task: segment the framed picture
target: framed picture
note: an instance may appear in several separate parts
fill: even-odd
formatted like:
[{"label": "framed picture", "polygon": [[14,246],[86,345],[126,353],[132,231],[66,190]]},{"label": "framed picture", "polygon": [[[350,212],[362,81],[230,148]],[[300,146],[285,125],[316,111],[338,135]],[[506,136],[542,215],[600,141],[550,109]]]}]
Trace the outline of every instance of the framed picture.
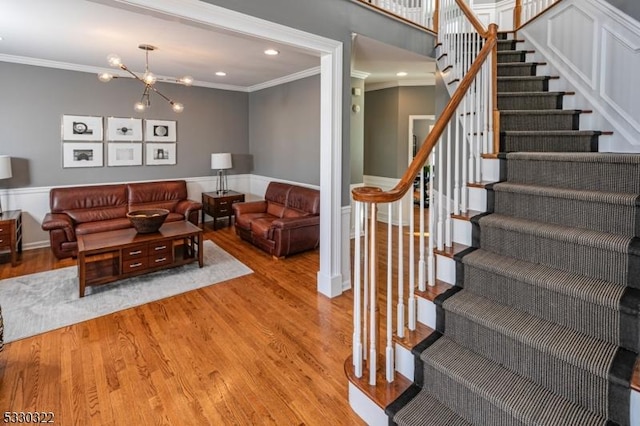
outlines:
[{"label": "framed picture", "polygon": [[176,165],[176,143],[145,143],[146,149],[145,156],[147,165]]},{"label": "framed picture", "polygon": [[158,120],[145,120],[145,140],[155,142],[176,142],[176,121]]},{"label": "framed picture", "polygon": [[137,166],[142,165],[142,143],[108,143],[108,153],[107,166]]},{"label": "framed picture", "polygon": [[62,141],[103,141],[103,117],[87,116],[63,115],[62,124]]},{"label": "framed picture", "polygon": [[107,117],[107,141],[142,141],[142,120],[137,118],[127,118]]},{"label": "framed picture", "polygon": [[103,167],[103,143],[63,143],[63,168]]}]

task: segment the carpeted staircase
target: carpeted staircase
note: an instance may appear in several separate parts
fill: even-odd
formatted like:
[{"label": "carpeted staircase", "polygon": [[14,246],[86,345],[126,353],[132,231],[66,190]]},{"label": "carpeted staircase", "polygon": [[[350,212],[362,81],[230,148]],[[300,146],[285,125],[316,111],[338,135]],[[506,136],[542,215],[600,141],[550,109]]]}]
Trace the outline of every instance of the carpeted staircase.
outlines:
[{"label": "carpeted staircase", "polygon": [[437,298],[437,331],[413,349],[416,360],[414,384],[386,410],[392,423],[400,425],[598,425],[629,424],[630,381],[639,346],[640,257],[640,155],[597,153],[599,132],[579,131],[580,110],[562,110],[563,98],[571,93],[548,92],[550,76],[536,76],[538,63],[526,63],[526,54],[513,39],[499,42],[498,106],[501,112],[501,156],[507,164],[505,180],[488,186],[488,212],[473,218],[473,247],[457,254],[457,285]]}]

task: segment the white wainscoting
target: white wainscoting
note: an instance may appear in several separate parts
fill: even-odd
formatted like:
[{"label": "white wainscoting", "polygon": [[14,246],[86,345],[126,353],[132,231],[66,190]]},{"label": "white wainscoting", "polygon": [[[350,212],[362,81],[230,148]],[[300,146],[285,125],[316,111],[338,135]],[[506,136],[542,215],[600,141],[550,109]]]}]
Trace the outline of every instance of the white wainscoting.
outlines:
[{"label": "white wainscoting", "polygon": [[499,31],[509,31],[513,29],[513,14],[515,7],[515,0],[502,0],[495,3],[473,4],[473,10],[482,24],[487,28],[490,23],[497,23]]},{"label": "white wainscoting", "polygon": [[564,108],[591,109],[594,113],[581,116],[581,129],[613,131],[613,136],[600,136],[600,151],[613,152],[640,152],[640,86],[633,82],[640,71],[640,23],[601,0],[566,0],[524,27],[520,33],[526,42],[524,48],[536,50],[533,59],[548,62],[545,73],[559,75],[561,79],[553,81],[550,90],[562,90],[575,91],[577,95],[568,97]]}]

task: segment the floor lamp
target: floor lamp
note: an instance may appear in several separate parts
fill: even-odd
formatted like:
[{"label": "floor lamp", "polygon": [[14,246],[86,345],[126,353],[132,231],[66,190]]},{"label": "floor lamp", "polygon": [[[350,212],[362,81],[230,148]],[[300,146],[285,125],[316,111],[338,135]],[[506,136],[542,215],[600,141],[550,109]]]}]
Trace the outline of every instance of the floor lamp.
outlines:
[{"label": "floor lamp", "polygon": [[211,156],[211,169],[217,170],[217,179],[216,190],[217,194],[223,194],[228,192],[227,178],[226,174],[226,170],[232,168],[232,161],[230,153],[212,153]]},{"label": "floor lamp", "polygon": [[[11,161],[11,157],[7,155],[0,155],[0,179],[7,179],[12,177]],[[0,200],[0,215],[2,214],[2,210],[1,197]]]}]

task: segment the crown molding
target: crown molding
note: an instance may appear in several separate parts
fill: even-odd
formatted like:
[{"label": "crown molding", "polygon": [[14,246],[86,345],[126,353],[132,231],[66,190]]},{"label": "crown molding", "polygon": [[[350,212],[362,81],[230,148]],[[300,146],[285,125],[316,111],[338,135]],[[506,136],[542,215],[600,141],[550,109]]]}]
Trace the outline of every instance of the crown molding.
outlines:
[{"label": "crown molding", "polygon": [[320,66],[318,66],[282,77],[248,87],[248,92],[252,92],[257,91],[276,86],[301,79],[320,74]]},{"label": "crown molding", "polygon": [[365,79],[371,74],[363,71],[353,70],[351,72],[351,77],[361,79]]},{"label": "crown molding", "polygon": [[367,84],[365,88],[365,92],[379,90],[396,87],[404,87],[427,86],[435,86],[435,74],[434,77],[430,79],[416,80],[412,80],[392,81],[376,83]]}]

